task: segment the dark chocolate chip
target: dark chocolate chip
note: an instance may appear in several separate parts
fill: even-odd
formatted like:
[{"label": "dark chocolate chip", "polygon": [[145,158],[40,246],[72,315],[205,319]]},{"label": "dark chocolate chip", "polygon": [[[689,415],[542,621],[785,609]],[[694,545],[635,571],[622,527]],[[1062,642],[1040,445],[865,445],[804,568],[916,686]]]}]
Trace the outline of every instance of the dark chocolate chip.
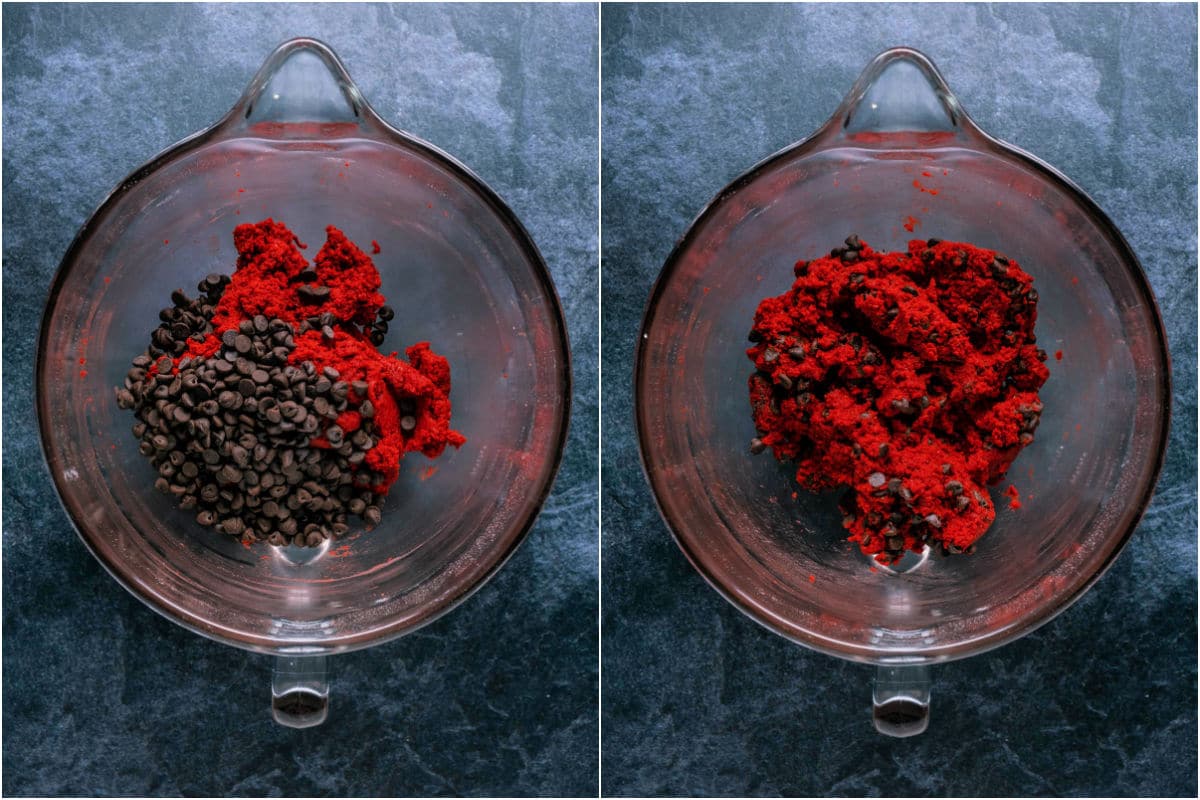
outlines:
[{"label": "dark chocolate chip", "polygon": [[307,303],[318,304],[323,302],[329,298],[331,291],[329,287],[318,285],[305,285],[298,286],[297,293],[302,300]]}]

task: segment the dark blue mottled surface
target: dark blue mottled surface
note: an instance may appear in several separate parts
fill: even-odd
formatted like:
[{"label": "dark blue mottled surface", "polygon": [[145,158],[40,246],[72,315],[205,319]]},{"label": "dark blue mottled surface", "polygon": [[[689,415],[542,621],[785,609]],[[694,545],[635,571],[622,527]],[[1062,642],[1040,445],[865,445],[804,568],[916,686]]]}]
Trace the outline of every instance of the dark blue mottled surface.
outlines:
[{"label": "dark blue mottled surface", "polygon": [[[1196,8],[1184,5],[766,6],[606,6],[602,9],[603,121],[603,431],[603,785],[609,794],[1071,795],[1076,794],[1196,794]],[[874,734],[869,717],[870,669],[806,651],[760,628],[719,597],[686,562],[657,514],[637,462],[630,395],[632,347],[647,293],[675,240],[714,193],[757,160],[807,135],[829,116],[872,55],[898,43],[918,47],[933,58],[973,118],[987,131],[1045,158],[1079,183],[1110,215],[1138,253],[1161,303],[1174,363],[1174,416],[1170,446],[1156,497],[1126,552],[1087,596],[1048,626],[997,652],[935,668],[932,728],[916,740],[889,740]]]},{"label": "dark blue mottled surface", "polygon": [[[596,129],[597,9],[593,6],[265,6],[4,6],[4,102],[4,676],[3,794],[263,794],[350,795],[594,794],[596,787]],[[59,506],[41,461],[32,407],[32,356],[36,329],[52,273],[76,230],[115,184],[153,154],[225,114],[275,44],[295,35],[315,36],[332,45],[379,114],[461,158],[497,190],[527,226],[550,266],[565,308],[574,349],[576,392],[571,438],[554,492],[527,541],[497,577],[454,613],[400,641],[333,659],[335,705],[326,726],[301,733],[278,728],[268,719],[269,660],[209,642],[167,622],[127,595],[86,552]]]}]

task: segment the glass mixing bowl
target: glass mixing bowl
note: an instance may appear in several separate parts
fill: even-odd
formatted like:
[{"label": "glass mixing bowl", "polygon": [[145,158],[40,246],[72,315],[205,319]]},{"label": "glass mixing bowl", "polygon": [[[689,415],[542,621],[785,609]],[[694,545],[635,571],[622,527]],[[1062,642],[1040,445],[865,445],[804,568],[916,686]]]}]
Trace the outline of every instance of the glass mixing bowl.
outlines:
[{"label": "glass mixing bowl", "polygon": [[[881,666],[875,686],[876,725],[882,732],[907,736],[924,730],[928,719],[928,664],[980,653],[1028,633],[1077,600],[1105,571],[1128,540],[1149,500],[1163,459],[1169,416],[1169,365],[1163,329],[1151,289],[1127,243],[1094,202],[1052,167],[987,135],[970,120],[927,57],[899,47],[875,57],[831,119],[808,139],[770,157],[730,184],[705,208],[671,253],[654,288],[641,330],[636,369],[636,414],[643,464],[663,516],[692,565],[729,601],[771,630],[824,653]],[[1012,510],[996,488],[998,517],[972,556],[911,555],[894,568],[878,567],[845,538],[834,494],[818,496],[797,489],[791,466],[746,449],[754,433],[746,382],[754,367],[744,354],[757,302],[791,287],[794,261],[823,255],[853,232],[879,250],[904,250],[912,237],[960,240],[1003,251],[1033,276],[1039,296],[1038,343],[1050,353],[1050,377],[1041,393],[1045,407],[1035,441],[1018,456],[1005,481],[1019,488],[1022,508]]]},{"label": "glass mixing bowl", "polygon": [[[435,147],[392,128],[374,114],[330,48],[312,39],[295,39],[276,49],[226,118],[156,157],[125,180],[80,230],[56,275],[41,328],[37,361],[37,410],[46,461],[66,510],[88,548],[123,586],[169,619],[217,641],[278,656],[273,691],[276,720],[303,727],[322,721],[328,709],[324,656],[384,642],[429,622],[458,604],[499,568],[526,535],[553,482],[567,430],[570,389],[568,345],[561,310],[549,273],[530,237],[504,203],[468,169]],[[353,526],[347,538],[312,549],[243,544],[203,528],[152,487],[156,473],[138,452],[130,413],[117,408],[113,394],[177,286],[191,294],[207,272],[231,272],[235,263],[234,226],[270,217],[286,222],[314,252],[333,223],[361,246],[376,240],[383,251],[374,258],[395,317],[384,353],[425,339],[451,361],[453,425],[468,441],[432,462],[410,453],[385,505],[382,524],[368,534]]]}]

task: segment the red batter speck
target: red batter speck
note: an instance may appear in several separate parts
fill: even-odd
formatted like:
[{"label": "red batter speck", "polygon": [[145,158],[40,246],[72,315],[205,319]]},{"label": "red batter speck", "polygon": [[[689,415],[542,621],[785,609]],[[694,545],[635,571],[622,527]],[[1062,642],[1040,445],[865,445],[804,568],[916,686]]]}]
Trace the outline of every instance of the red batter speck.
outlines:
[{"label": "red batter speck", "polygon": [[1014,485],[1010,485],[1004,493],[1010,498],[1009,507],[1013,509],[1017,509],[1021,508],[1021,503],[1019,499],[1019,492]]}]

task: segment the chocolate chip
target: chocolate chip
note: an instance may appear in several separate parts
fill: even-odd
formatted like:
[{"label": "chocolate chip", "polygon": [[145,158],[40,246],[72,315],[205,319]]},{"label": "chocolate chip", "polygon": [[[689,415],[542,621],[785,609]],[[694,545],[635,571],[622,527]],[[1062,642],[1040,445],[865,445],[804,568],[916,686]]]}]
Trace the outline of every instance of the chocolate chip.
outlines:
[{"label": "chocolate chip", "polygon": [[226,484],[235,484],[242,480],[242,472],[231,464],[226,464],[217,473],[218,480]]},{"label": "chocolate chip", "polygon": [[330,295],[331,290],[328,286],[312,285],[302,285],[297,288],[297,293],[302,300],[307,303],[318,304],[324,302]]}]

